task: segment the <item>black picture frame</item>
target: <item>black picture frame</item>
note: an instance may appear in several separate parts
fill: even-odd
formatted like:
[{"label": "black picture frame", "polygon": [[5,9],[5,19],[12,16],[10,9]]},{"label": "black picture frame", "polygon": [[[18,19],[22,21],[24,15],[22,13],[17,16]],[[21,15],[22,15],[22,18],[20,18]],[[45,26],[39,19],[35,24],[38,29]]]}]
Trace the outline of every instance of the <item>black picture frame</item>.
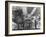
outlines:
[{"label": "black picture frame", "polygon": [[[17,1],[5,1],[5,36],[13,36],[24,35],[32,35],[41,34],[45,34],[45,3],[37,2],[29,2]],[[9,32],[8,29],[8,2],[15,3],[22,3],[31,4],[29,3],[34,4],[40,4],[38,5],[42,4],[43,6],[43,32],[41,33],[32,33],[20,34],[13,34],[9,35],[8,32]]]}]

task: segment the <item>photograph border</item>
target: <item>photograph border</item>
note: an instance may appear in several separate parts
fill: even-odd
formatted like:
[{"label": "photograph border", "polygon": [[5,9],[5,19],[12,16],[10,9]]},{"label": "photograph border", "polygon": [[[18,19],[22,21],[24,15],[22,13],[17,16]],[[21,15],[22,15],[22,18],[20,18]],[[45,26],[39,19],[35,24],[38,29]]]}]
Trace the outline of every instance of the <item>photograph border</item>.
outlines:
[{"label": "photograph border", "polygon": [[[41,34],[45,34],[45,3],[37,2],[30,2],[18,1],[5,1],[5,36],[14,36],[23,35],[30,35]],[[9,35],[8,32],[8,2],[18,3],[22,3],[33,4],[42,4],[43,6],[43,32],[41,33],[32,33],[20,34],[11,34]]]}]

